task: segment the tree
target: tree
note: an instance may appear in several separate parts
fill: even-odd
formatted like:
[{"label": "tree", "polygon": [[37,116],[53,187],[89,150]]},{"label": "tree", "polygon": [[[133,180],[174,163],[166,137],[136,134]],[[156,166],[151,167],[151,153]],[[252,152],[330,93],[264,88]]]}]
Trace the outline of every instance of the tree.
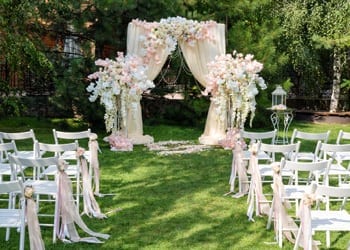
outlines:
[{"label": "tree", "polygon": [[[0,1],[0,39],[1,63],[7,65],[10,71],[14,73],[15,72],[28,71],[33,74],[41,77],[42,81],[38,80],[35,84],[44,84],[45,80],[49,78],[53,70],[52,64],[45,54],[40,37],[40,27],[42,27],[42,23],[40,21],[40,14],[35,4],[28,0],[18,1],[5,1]],[[16,74],[21,78],[23,74]]]},{"label": "tree", "polygon": [[348,52],[350,48],[350,2],[347,0],[334,0],[330,1],[316,2],[310,17],[310,30],[313,35],[313,40],[317,45],[331,51],[333,65],[332,90],[330,106],[330,112],[335,112],[339,109],[340,87],[342,79],[342,74],[347,61]]},{"label": "tree", "polygon": [[[334,113],[338,108],[340,89],[341,76],[346,60],[346,53],[349,48],[350,35],[349,6],[349,1],[345,0],[332,0],[328,1],[316,0],[285,0],[277,3],[281,26],[283,30],[284,39],[281,39],[290,58],[290,62],[293,67],[293,71],[296,72],[294,79],[298,82],[298,86],[305,92],[312,96],[328,82],[332,82],[331,87],[332,91],[331,102],[329,110]],[[332,57],[332,61],[326,58]]]}]

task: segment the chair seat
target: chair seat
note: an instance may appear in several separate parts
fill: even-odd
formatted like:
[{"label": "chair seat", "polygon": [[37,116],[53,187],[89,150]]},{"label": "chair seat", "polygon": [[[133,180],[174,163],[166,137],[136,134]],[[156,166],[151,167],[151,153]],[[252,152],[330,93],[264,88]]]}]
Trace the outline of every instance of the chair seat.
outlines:
[{"label": "chair seat", "polygon": [[327,153],[327,155],[336,159],[343,160],[343,161],[350,160],[350,152],[330,152],[332,153]]},{"label": "chair seat", "polygon": [[302,199],[304,194],[310,192],[310,186],[306,185],[284,185],[285,193],[285,197],[287,197],[289,199]]},{"label": "chair seat", "polygon": [[[76,151],[66,151],[59,157],[62,159],[67,159],[65,160],[72,159],[76,159],[76,153],[77,155]],[[90,155],[90,151],[85,151],[84,154],[85,158],[89,161],[90,157],[91,153]]]},{"label": "chair seat", "polygon": [[21,210],[17,209],[0,209],[0,226],[3,227],[20,227],[21,223]]},{"label": "chair seat", "polygon": [[323,211],[312,210],[314,211],[311,211],[312,224],[312,228],[315,230],[320,231],[350,231],[350,226],[349,228],[350,220],[350,214],[344,210],[340,211],[327,211],[321,210]]},{"label": "chair seat", "polygon": [[[263,151],[259,151],[258,154],[257,158],[260,160],[270,160],[271,158],[267,153]],[[251,154],[251,152],[249,151],[244,151],[243,154],[243,160],[250,160]]]},{"label": "chair seat", "polygon": [[[338,164],[332,164],[330,167],[328,175],[350,175],[350,171],[348,170],[344,167]],[[324,174],[324,170],[323,172],[320,174]]]},{"label": "chair seat", "polygon": [[312,152],[299,152],[295,155],[294,153],[292,159],[294,156],[299,160],[308,160],[313,161],[315,158],[316,157],[314,153]]},{"label": "chair seat", "polygon": [[[50,165],[52,166],[48,166],[41,174],[43,176],[53,176],[57,174],[57,167],[54,165]],[[66,174],[70,176],[76,176],[78,174],[77,165],[68,165],[68,167],[65,171]]]},{"label": "chair seat", "polygon": [[25,158],[30,158],[28,159],[33,158],[35,157],[35,151],[18,151],[17,154],[18,157]]},{"label": "chair seat", "polygon": [[[272,177],[274,173],[274,171],[271,166],[271,164],[259,164],[260,174],[263,177],[269,176]],[[286,170],[282,169],[282,171],[281,175],[284,177],[289,177],[293,176],[294,172],[290,170]]]},{"label": "chair seat", "polygon": [[337,152],[336,155],[342,160],[350,160],[350,152]]},{"label": "chair seat", "polygon": [[0,175],[10,175],[12,174],[11,165],[8,163],[0,163]]},{"label": "chair seat", "polygon": [[56,181],[42,180],[26,180],[24,184],[25,186],[28,185],[32,186],[34,190],[35,194],[43,194],[48,195],[46,194],[56,195],[58,189]]}]

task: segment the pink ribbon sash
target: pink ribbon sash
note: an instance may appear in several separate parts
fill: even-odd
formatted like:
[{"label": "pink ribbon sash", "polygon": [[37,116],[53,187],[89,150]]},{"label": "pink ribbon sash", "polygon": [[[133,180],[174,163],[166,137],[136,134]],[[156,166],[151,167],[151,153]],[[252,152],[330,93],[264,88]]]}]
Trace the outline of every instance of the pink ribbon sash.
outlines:
[{"label": "pink ribbon sash", "polygon": [[100,176],[99,165],[98,154],[100,151],[99,145],[97,139],[97,135],[94,133],[93,132],[90,136],[89,141],[89,149],[91,156],[90,163],[90,167],[91,167],[93,171],[94,183],[95,190],[95,194],[99,194],[100,192]]},{"label": "pink ribbon sash", "polygon": [[[104,243],[97,238],[107,239],[110,237],[108,234],[104,234],[95,232],[89,229],[83,221],[79,214],[73,197],[72,190],[71,182],[65,171],[68,164],[60,159],[59,167],[58,180],[58,191],[57,200],[58,204],[56,217],[57,221],[55,222],[56,230],[59,239],[66,242],[79,242],[100,243]],[[85,232],[92,237],[81,238],[75,228],[75,223]]]},{"label": "pink ribbon sash", "polygon": [[30,243],[30,249],[33,250],[44,250],[45,248],[44,241],[43,243],[39,222],[38,220],[36,204],[32,197],[33,192],[33,188],[31,187],[25,187],[24,192],[25,194],[26,210],[25,210],[28,228],[28,231]]},{"label": "pink ribbon sash", "polygon": [[257,144],[252,144],[250,150],[251,154],[249,164],[250,164],[249,168],[251,171],[251,179],[248,198],[248,207],[247,214],[248,218],[250,221],[254,221],[253,216],[254,212],[254,208],[255,206],[256,215],[259,216],[263,214],[268,215],[269,213],[270,207],[266,198],[263,192],[260,172],[258,166],[258,160],[257,155],[258,153],[257,148]]}]

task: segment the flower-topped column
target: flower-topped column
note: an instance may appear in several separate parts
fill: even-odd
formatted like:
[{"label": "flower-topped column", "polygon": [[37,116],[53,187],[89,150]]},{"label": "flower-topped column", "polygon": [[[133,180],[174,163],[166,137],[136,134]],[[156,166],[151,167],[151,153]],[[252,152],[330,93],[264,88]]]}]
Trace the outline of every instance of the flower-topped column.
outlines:
[{"label": "flower-topped column", "polygon": [[107,59],[103,60],[99,59],[94,63],[100,67],[98,71],[88,76],[89,79],[93,81],[86,90],[91,93],[89,100],[93,102],[100,98],[100,102],[105,108],[105,117],[104,115],[106,130],[107,132],[111,132],[113,136],[120,136],[129,137],[129,131],[130,121],[135,110],[137,111],[139,107],[139,103],[142,93],[147,90],[154,87],[153,82],[147,79],[145,72],[147,68],[140,57],[130,55],[124,56],[124,54],[119,52],[115,60]]},{"label": "flower-topped column", "polygon": [[253,59],[253,55],[249,54],[245,56],[233,50],[234,53],[217,56],[214,61],[208,64],[209,69],[208,82],[206,89],[206,93],[211,93],[211,100],[216,106],[216,111],[221,121],[227,121],[227,137],[219,142],[223,147],[232,149],[233,153],[232,170],[230,181],[231,188],[229,192],[233,192],[232,182],[238,173],[239,183],[239,196],[248,192],[244,183],[246,182],[245,167],[243,164],[242,157],[244,141],[240,136],[239,131],[244,128],[247,119],[250,115],[250,126],[252,123],[256,108],[255,96],[259,93],[258,86],[262,89],[266,88],[263,78],[259,76],[259,72],[264,68],[262,64]]},{"label": "flower-topped column", "polygon": [[212,94],[212,99],[217,106],[217,111],[220,115],[220,119],[225,120],[227,118],[228,128],[243,128],[249,115],[250,117],[250,126],[255,114],[256,104],[255,97],[259,92],[257,85],[262,89],[267,88],[263,79],[258,73],[262,70],[263,65],[255,60],[253,60],[253,55],[249,54],[245,56],[235,51],[231,54],[221,55],[216,57],[214,61],[210,62],[208,66],[210,70],[208,76],[209,82],[205,91]]}]

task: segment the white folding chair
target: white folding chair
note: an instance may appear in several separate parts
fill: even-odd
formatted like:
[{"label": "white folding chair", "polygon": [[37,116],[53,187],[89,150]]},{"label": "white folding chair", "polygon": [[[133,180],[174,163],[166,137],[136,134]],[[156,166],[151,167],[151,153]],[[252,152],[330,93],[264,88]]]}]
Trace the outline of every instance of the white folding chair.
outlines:
[{"label": "white folding chair", "polygon": [[312,143],[315,145],[313,145],[315,149],[313,152],[307,151],[303,151],[302,148],[300,149],[296,157],[296,160],[303,160],[314,161],[318,159],[318,156],[316,155],[317,149],[317,142],[320,141],[323,143],[327,143],[329,138],[330,132],[330,130],[323,132],[315,133],[311,132],[307,132],[301,131],[297,129],[294,129],[292,135],[291,139],[291,143],[296,143],[294,142],[299,141],[301,142],[301,148],[304,142]]},{"label": "white folding chair", "polygon": [[[274,144],[260,143],[258,144],[259,150],[264,152],[268,154],[271,158],[267,161],[263,161],[258,164],[260,172],[262,178],[264,182],[266,178],[271,177],[272,179],[274,172],[273,174],[273,170],[270,165],[278,161],[279,163],[282,158],[293,161],[295,160],[295,156],[298,154],[300,147],[300,143],[298,140],[298,142],[291,144]],[[282,176],[287,177],[291,177],[293,173],[289,170],[287,170],[281,169]],[[272,180],[267,180],[267,182],[272,182]]]},{"label": "white folding chair", "polygon": [[[326,232],[326,247],[330,248],[331,245],[330,232],[341,231],[350,231],[350,215],[344,208],[344,203],[342,203],[339,211],[339,207],[334,208],[334,204],[330,205],[330,200],[343,200],[350,197],[350,185],[335,187],[336,186],[317,185],[316,192],[316,200],[325,202],[324,209],[321,209],[323,206],[317,202],[318,205],[313,209],[311,205],[302,204],[304,205],[304,212],[301,216],[301,221],[295,243],[294,249],[298,249],[300,245],[302,235],[304,235],[304,249],[312,249],[313,242],[312,237],[313,234],[319,231]],[[310,199],[314,197],[304,197]]]},{"label": "white folding chair", "polygon": [[[249,140],[249,144],[248,142],[247,144],[251,145],[258,142],[263,142],[271,144],[275,144],[275,141],[277,133],[277,129],[270,131],[257,132],[241,130],[241,137],[246,140]],[[270,159],[269,155],[264,152],[265,151],[259,151],[258,154],[258,159],[266,159],[266,160]],[[250,150],[245,150],[243,156],[243,160],[249,160],[250,158]]]},{"label": "white folding chair", "polygon": [[[44,226],[53,227],[53,242],[56,242],[56,228],[55,224],[58,218],[56,218],[58,206],[57,199],[56,200],[58,190],[57,181],[55,180],[42,180],[34,175],[34,179],[30,179],[24,180],[23,185],[26,186],[31,186],[34,190],[35,197],[38,210],[38,215],[40,226]],[[19,166],[29,166],[36,170],[36,172],[40,172],[40,170],[50,166],[54,165],[58,167],[58,157],[34,158],[21,158],[13,155],[9,155],[9,160],[13,169]],[[54,203],[53,213],[41,213],[41,202]],[[54,221],[50,222],[47,220],[44,221],[44,217],[52,217]],[[50,210],[49,205],[45,206],[45,211]]]},{"label": "white folding chair", "polygon": [[[241,137],[245,140],[249,140],[249,148],[254,144],[258,142],[270,142],[274,145],[276,135],[278,130],[259,132],[247,131],[243,130],[239,132]],[[235,172],[239,171],[234,167],[233,166],[231,170],[230,181],[231,188],[230,189],[230,193],[233,192],[236,178],[239,177],[239,188],[238,197],[246,191],[245,189],[249,186],[250,181],[248,176],[245,172],[244,177],[235,176],[240,174]],[[243,163],[244,170],[246,173],[246,163],[250,160],[251,154],[250,150],[249,149],[243,150],[241,155]],[[259,160],[270,160],[270,156],[265,152],[260,150],[256,153]],[[237,156],[238,157],[233,150],[233,162]],[[249,175],[249,170],[248,173]]]},{"label": "white folding chair", "polygon": [[[55,143],[57,144],[78,141],[80,146],[81,145],[86,149],[84,154],[87,160],[90,162],[91,157],[91,153],[90,152],[87,148],[88,148],[88,142],[91,135],[91,129],[88,129],[84,131],[72,132],[57,131],[56,129],[53,129],[53,134]],[[69,150],[64,152],[61,156],[64,159],[76,159],[76,151]],[[82,143],[81,140],[85,140]],[[86,143],[86,147],[84,147],[85,145]]]},{"label": "white folding chair", "polygon": [[[350,144],[350,132],[346,132],[342,130],[341,129],[338,133],[337,139],[336,140],[336,144]],[[338,156],[344,160],[350,160],[350,152],[337,152]]]},{"label": "white folding chair", "polygon": [[[38,142],[37,140],[35,149],[39,152],[46,152],[37,156],[40,157],[56,156],[60,158],[64,152],[73,151],[77,152],[78,148],[78,141],[70,143],[53,144]],[[68,176],[72,179],[72,183],[76,183],[76,200],[77,208],[79,208],[80,188],[80,166],[77,153],[75,155],[75,159],[71,159],[67,160],[67,168],[65,171]],[[40,178],[47,177],[55,177],[58,172],[57,165],[51,165],[42,170],[40,174]]]},{"label": "white folding chair", "polygon": [[[276,220],[277,227],[275,228],[277,237],[276,237],[280,247],[282,247],[283,241],[283,233],[287,231],[288,232],[295,230],[294,224],[290,225],[287,219],[282,217],[286,215],[280,210],[288,208],[285,204],[294,203],[295,207],[295,214],[297,217],[299,206],[299,202],[303,197],[304,194],[311,191],[311,183],[320,183],[320,179],[321,173],[326,173],[323,177],[322,184],[328,185],[328,178],[327,174],[332,160],[326,160],[315,162],[300,162],[281,159],[281,169],[289,170],[293,172],[293,175],[288,184],[286,185],[282,183],[275,183],[272,185],[273,191],[273,198],[267,224],[267,229],[269,229],[273,218]],[[303,174],[306,176],[313,176],[314,178],[305,183],[305,178],[299,178]],[[274,181],[278,180],[280,178],[275,178]],[[275,212],[275,207],[279,208]],[[277,201],[281,204],[276,204]],[[303,182],[299,182],[300,179]]]},{"label": "white folding chair", "polygon": [[[8,202],[8,208],[0,208],[0,228],[6,228],[6,241],[8,241],[10,237],[10,228],[16,228],[20,235],[19,238],[19,249],[22,250],[24,249],[25,237],[25,203],[23,187],[22,182],[17,180],[15,181],[8,181],[0,183],[0,194],[4,195],[5,194],[9,196]],[[15,201],[15,196],[19,193],[19,206],[16,206]]]},{"label": "white folding chair", "polygon": [[[2,154],[5,156],[4,158],[8,159],[8,154],[12,154],[17,155],[17,149],[14,141],[10,141],[12,142],[8,142],[0,143],[0,154]],[[10,177],[10,179],[13,179],[13,172],[10,164],[7,159],[6,161],[4,161],[0,162],[0,181],[1,183],[3,181],[3,177],[6,176]],[[18,173],[18,171],[16,168],[16,173]]]},{"label": "white folding chair", "polygon": [[[54,129],[53,130],[54,139],[57,144],[66,142],[79,141],[79,146],[85,149],[84,156],[87,161],[89,165],[89,175],[92,177],[90,181],[94,181],[95,187],[95,192],[99,194],[99,172],[97,172],[99,167],[98,164],[98,149],[89,147],[95,147],[91,145],[97,145],[94,143],[90,143],[95,139],[91,139],[98,136],[90,131],[92,130],[88,129],[83,131],[74,132],[70,132],[58,131]],[[76,151],[65,151],[61,156],[62,159],[76,159]]]},{"label": "white folding chair", "polygon": [[[257,143],[257,152],[262,151],[266,153],[270,156],[270,160],[259,160],[257,157],[253,157],[250,159],[249,172],[251,175],[251,179],[249,187],[248,198],[248,209],[247,213],[249,220],[254,220],[252,219],[254,207],[257,215],[262,214],[268,215],[270,210],[268,206],[272,202],[272,192],[266,192],[266,190],[263,190],[263,183],[272,183],[274,174],[273,168],[274,164],[279,164],[281,158],[289,158],[293,153],[297,153],[300,146],[300,142],[293,144],[275,144]],[[290,170],[283,170],[282,168],[281,173],[282,176],[290,178],[294,173]],[[271,198],[267,198],[269,195]]]},{"label": "white folding chair", "polygon": [[[329,158],[333,159],[334,163],[332,163],[328,174],[330,176],[328,177],[337,176],[338,178],[338,183],[340,184],[347,181],[350,176],[350,159],[344,158],[342,157],[345,156],[346,158],[346,154],[350,152],[350,144],[333,144],[321,143],[319,147],[318,147],[320,152],[318,154],[324,159],[329,159]],[[346,164],[346,161],[349,161],[345,167],[344,164]]]},{"label": "white folding chair", "polygon": [[[33,158],[35,155],[34,144],[36,140],[35,134],[32,128],[30,130],[22,132],[0,132],[0,141],[5,142],[14,141],[16,145],[16,147],[17,155],[23,158]],[[32,148],[29,151],[28,148]]]}]

